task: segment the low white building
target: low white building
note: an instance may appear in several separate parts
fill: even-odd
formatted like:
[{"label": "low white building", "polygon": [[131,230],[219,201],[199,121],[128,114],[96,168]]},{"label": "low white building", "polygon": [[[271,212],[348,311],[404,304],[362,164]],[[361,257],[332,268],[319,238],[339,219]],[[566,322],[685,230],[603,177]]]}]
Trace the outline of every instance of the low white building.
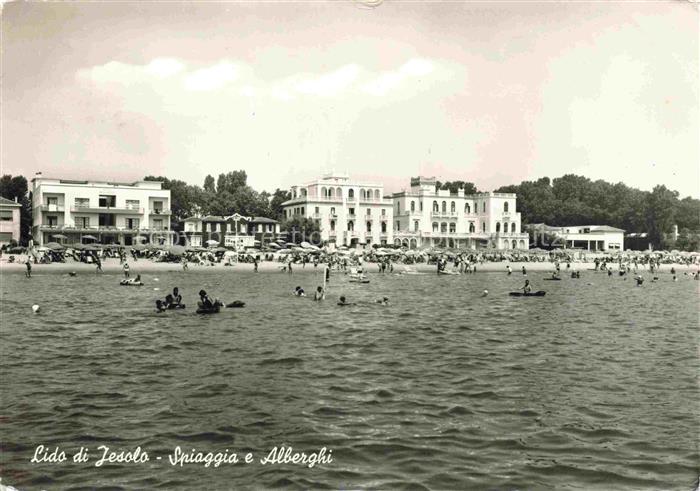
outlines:
[{"label": "low white building", "polygon": [[497,249],[527,249],[529,245],[528,233],[522,233],[520,213],[516,212],[516,194],[488,192],[469,195],[462,189],[453,194],[448,190],[436,190],[436,178],[415,177],[411,179],[410,189],[393,194],[394,212],[394,236],[397,243],[411,248],[434,246],[469,249],[489,247]]},{"label": "low white building", "polygon": [[13,241],[19,243],[21,230],[20,227],[20,215],[21,205],[14,201],[1,197],[0,198],[0,246],[9,244]]},{"label": "low white building", "polygon": [[313,243],[328,242],[347,246],[382,244],[393,244],[392,219],[392,198],[384,196],[383,184],[351,181],[348,175],[331,173],[306,184],[292,187],[292,198],[282,204],[286,220],[297,216],[314,220],[319,224],[320,237],[304,237],[303,240]]},{"label": "low white building", "polygon": [[554,235],[559,239],[557,245],[568,249],[572,248],[583,249],[590,251],[601,251],[605,252],[624,251],[624,230],[605,225],[595,225],[573,226],[554,227],[543,224],[536,224],[532,226],[536,233],[541,232],[545,232]]},{"label": "low white building", "polygon": [[86,238],[100,243],[129,245],[133,243],[146,241],[150,243],[171,244],[173,233],[170,229],[170,191],[162,189],[160,181],[139,181],[132,183],[118,183],[46,178],[38,174],[32,181],[33,228],[32,233],[35,244],[40,245],[53,241],[68,243],[80,243]]}]

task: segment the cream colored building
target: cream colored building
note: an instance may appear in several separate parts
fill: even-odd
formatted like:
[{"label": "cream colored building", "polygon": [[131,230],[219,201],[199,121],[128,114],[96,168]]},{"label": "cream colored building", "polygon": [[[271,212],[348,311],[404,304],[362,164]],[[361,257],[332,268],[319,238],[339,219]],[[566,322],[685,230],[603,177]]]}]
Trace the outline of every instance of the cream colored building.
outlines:
[{"label": "cream colored building", "polygon": [[392,198],[384,196],[383,184],[353,181],[347,175],[331,173],[306,184],[292,187],[292,198],[283,204],[285,218],[290,219],[296,216],[312,219],[318,223],[321,232],[319,237],[305,237],[302,239],[312,243],[328,242],[347,246],[382,244],[393,244],[392,219]]},{"label": "cream colored building", "polygon": [[8,244],[13,240],[19,243],[20,237],[20,215],[21,205],[14,201],[0,197],[0,246]]},{"label": "cream colored building", "polygon": [[33,188],[33,237],[36,245],[40,245],[53,241],[68,243],[80,243],[86,237],[101,243],[130,245],[136,241],[154,243],[169,244],[173,241],[170,226],[171,204],[170,191],[161,188],[161,183],[156,181],[140,181],[132,183],[118,183],[47,178],[38,175],[32,180]]},{"label": "cream colored building", "polygon": [[489,247],[497,249],[527,249],[529,242],[527,233],[522,233],[520,213],[516,212],[516,194],[486,192],[468,196],[462,188],[455,194],[451,194],[449,190],[436,190],[436,178],[417,177],[411,179],[410,189],[393,194],[394,213],[394,237],[396,242],[411,248],[433,246],[470,249]]}]

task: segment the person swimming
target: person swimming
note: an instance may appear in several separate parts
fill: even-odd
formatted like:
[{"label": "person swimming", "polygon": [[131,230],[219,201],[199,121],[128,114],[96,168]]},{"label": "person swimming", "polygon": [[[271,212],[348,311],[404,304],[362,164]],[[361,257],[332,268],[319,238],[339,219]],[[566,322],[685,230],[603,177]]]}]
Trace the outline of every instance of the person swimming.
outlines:
[{"label": "person swimming", "polygon": [[638,275],[634,277],[637,286],[642,286],[644,281],[644,278],[640,275]]},{"label": "person swimming", "polygon": [[293,294],[297,296],[302,297],[306,296],[305,293],[305,292],[302,287],[298,286],[297,286],[294,291]]},{"label": "person swimming", "polygon": [[324,300],[325,296],[325,293],[322,287],[320,286],[318,286],[314,295],[314,300],[317,301]]},{"label": "person swimming", "polygon": [[163,302],[159,299],[155,301],[156,307],[156,311],[157,313],[161,313],[165,311],[166,309],[166,308],[163,304]]},{"label": "person swimming", "polygon": [[342,306],[350,306],[355,304],[353,303],[347,302],[347,301],[345,296],[341,296],[337,305]]},{"label": "person swimming", "polygon": [[529,280],[525,280],[525,283],[523,287],[521,288],[525,294],[531,293],[532,288],[531,287],[530,282]]},{"label": "person swimming", "polygon": [[206,309],[210,309],[214,307],[214,302],[210,299],[205,290],[200,290],[199,294],[200,298],[201,306]]},{"label": "person swimming", "polygon": [[522,266],[522,273],[523,275],[527,275],[527,272],[525,266]]},{"label": "person swimming", "polygon": [[552,272],[552,279],[556,280],[560,279],[559,272],[559,270]]},{"label": "person swimming", "polygon": [[512,273],[512,269],[510,265],[509,264],[506,268],[508,276],[509,275],[513,274]]},{"label": "person swimming", "polygon": [[381,305],[385,306],[389,305],[389,298],[387,297],[383,297],[382,299],[376,300],[376,303]]},{"label": "person swimming", "polygon": [[182,302],[182,297],[179,293],[179,289],[178,287],[174,287],[172,295],[173,299],[173,305],[180,305]]}]

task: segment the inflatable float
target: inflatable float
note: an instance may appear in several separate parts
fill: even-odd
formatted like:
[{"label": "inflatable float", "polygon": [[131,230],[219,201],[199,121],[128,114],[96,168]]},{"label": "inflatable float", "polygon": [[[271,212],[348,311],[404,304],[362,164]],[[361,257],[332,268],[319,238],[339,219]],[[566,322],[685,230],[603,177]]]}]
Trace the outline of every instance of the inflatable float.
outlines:
[{"label": "inflatable float", "polygon": [[121,286],[142,286],[145,285],[141,282],[136,282],[132,280],[128,280],[124,279],[126,280],[121,280],[120,283]]},{"label": "inflatable float", "polygon": [[520,297],[524,296],[531,297],[529,296],[541,297],[545,296],[546,292],[544,291],[538,291],[536,292],[532,292],[528,293],[522,292],[510,292],[509,295],[512,296]]}]

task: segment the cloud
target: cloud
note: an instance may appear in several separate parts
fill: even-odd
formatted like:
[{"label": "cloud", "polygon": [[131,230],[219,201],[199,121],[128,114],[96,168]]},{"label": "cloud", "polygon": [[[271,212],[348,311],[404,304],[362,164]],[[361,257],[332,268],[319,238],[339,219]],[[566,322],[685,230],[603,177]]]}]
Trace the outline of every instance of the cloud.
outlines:
[{"label": "cloud", "polygon": [[328,96],[333,96],[351,87],[358,77],[360,70],[357,65],[351,64],[343,67],[333,72],[314,79],[306,79],[298,83],[295,88],[298,92],[309,95]]},{"label": "cloud", "polygon": [[146,72],[159,78],[167,78],[181,72],[186,66],[179,61],[171,58],[159,58],[151,61],[145,68]]},{"label": "cloud", "polygon": [[384,73],[363,86],[363,90],[371,95],[380,96],[386,95],[390,91],[399,87],[405,81],[413,77],[417,78],[425,76],[434,71],[434,65],[429,61],[421,59],[411,59],[399,68],[398,70]]},{"label": "cloud", "polygon": [[218,89],[237,79],[237,71],[235,66],[229,62],[222,61],[216,65],[209,67],[200,69],[195,71],[186,77],[184,81],[184,86],[187,90],[196,91],[209,91]]}]

